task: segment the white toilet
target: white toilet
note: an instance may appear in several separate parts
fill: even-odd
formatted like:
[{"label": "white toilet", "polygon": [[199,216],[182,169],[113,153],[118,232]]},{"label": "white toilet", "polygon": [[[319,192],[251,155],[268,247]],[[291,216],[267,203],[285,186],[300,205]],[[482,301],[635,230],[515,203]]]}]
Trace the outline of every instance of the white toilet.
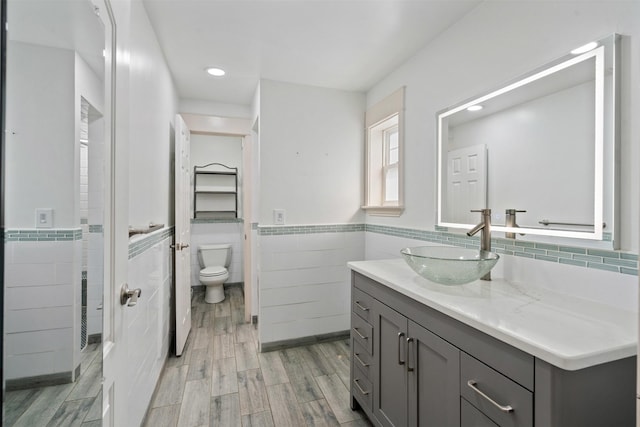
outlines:
[{"label": "white toilet", "polygon": [[219,244],[215,245],[211,245],[202,245],[198,247],[198,258],[201,269],[199,276],[199,280],[205,287],[205,301],[208,303],[219,303],[225,299],[223,283],[230,277],[226,267],[229,267],[231,256],[231,244]]}]

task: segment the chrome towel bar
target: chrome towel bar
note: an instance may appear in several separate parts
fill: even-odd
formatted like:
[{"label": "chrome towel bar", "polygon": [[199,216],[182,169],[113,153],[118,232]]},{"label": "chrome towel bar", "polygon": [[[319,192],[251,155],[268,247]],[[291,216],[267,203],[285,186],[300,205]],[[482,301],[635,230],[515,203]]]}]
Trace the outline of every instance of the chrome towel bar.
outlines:
[{"label": "chrome towel bar", "polygon": [[[553,224],[553,225],[574,226],[594,227],[594,225],[592,224],[577,223],[561,222],[555,222],[545,219],[542,220],[537,223],[547,226]],[[603,223],[603,228],[606,228],[606,223]]]}]

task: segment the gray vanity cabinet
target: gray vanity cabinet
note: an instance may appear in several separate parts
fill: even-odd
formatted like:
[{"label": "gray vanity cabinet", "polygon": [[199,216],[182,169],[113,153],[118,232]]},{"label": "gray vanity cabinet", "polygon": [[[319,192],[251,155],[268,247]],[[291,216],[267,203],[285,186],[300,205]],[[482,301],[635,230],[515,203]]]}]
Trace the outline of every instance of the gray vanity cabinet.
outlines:
[{"label": "gray vanity cabinet", "polygon": [[408,425],[408,385],[405,341],[408,331],[407,318],[376,300],[375,300],[372,307],[373,327],[373,339],[374,343],[373,352],[373,414],[384,427],[398,427]]},{"label": "gray vanity cabinet", "polygon": [[[373,395],[371,400],[373,415],[382,426],[389,427],[418,426],[425,427],[456,426],[460,425],[459,375],[460,351],[449,343],[374,298],[371,304],[370,315],[373,345],[372,372]],[[354,303],[362,305],[362,302],[356,299]],[[355,361],[356,366],[360,363]]]},{"label": "gray vanity cabinet", "polygon": [[407,361],[409,376],[409,426],[431,427],[450,426],[456,426],[460,424],[459,375],[460,351],[449,343],[412,321],[409,321],[407,348],[408,352]]},{"label": "gray vanity cabinet", "polygon": [[495,427],[634,426],[635,408],[635,356],[575,371],[565,371],[422,304],[355,271],[352,275],[352,323],[351,408],[361,407],[375,426],[396,427]]}]

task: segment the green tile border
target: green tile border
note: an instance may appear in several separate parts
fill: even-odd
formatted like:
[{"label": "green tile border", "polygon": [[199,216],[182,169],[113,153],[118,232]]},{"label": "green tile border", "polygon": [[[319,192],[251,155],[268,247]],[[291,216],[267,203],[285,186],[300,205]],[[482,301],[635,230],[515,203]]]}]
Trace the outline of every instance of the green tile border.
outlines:
[{"label": "green tile border", "polygon": [[82,228],[76,228],[56,229],[52,228],[50,229],[9,229],[5,230],[4,237],[5,242],[31,242],[54,241],[73,241],[82,239]]},{"label": "green tile border", "polygon": [[103,233],[103,225],[101,224],[90,224],[89,227],[89,233]]},{"label": "green tile border", "polygon": [[166,239],[174,236],[175,227],[171,226],[145,235],[134,242],[129,242],[128,258],[131,259],[138,255],[139,255]]},{"label": "green tile border", "polygon": [[[492,238],[492,247],[499,254],[523,257],[546,262],[551,262],[609,271],[630,275],[638,275],[638,255],[633,253],[611,250],[595,249],[576,246],[559,245],[501,238]],[[471,248],[479,248],[479,236],[469,237],[463,234],[452,233],[443,227],[437,227],[432,231],[373,224],[328,224],[324,225],[268,226],[257,226],[259,236],[269,236],[362,231],[441,244]]]},{"label": "green tile border", "polygon": [[258,225],[258,234],[261,236],[286,235],[309,234],[327,233],[350,232],[364,231],[365,227],[365,224],[326,224],[322,225],[306,225],[284,226],[262,226]]},{"label": "green tile border", "polygon": [[[507,255],[525,257],[547,262],[552,262],[615,272],[630,275],[638,275],[638,255],[633,253],[610,250],[596,249],[525,241],[502,238],[492,238],[492,247],[497,253]],[[456,246],[479,248],[479,237],[468,237],[462,234],[448,232],[446,228],[436,226],[436,231],[418,230],[369,224],[365,224],[365,231],[388,235]]]}]

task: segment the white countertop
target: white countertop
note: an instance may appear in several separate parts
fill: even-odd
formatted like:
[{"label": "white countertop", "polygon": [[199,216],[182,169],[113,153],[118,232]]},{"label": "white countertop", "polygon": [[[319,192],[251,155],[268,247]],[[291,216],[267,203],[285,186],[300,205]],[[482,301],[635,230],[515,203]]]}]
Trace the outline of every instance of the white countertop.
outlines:
[{"label": "white countertop", "polygon": [[487,334],[564,370],[575,370],[635,355],[637,351],[637,313],[540,288],[529,288],[500,279],[489,281],[476,281],[468,284],[450,286],[437,284],[419,276],[401,259],[348,262],[351,269]]}]

